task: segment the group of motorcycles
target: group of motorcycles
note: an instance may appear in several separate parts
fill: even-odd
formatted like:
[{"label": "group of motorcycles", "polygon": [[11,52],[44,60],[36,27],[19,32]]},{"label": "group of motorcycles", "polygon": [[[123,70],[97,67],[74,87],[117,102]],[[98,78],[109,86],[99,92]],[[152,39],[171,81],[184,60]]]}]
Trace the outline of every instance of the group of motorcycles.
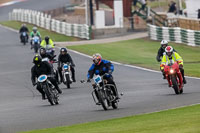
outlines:
[{"label": "group of motorcycles", "polygon": [[[32,42],[30,42],[32,46],[32,48],[33,48],[35,53],[38,53],[38,51],[40,47],[41,40],[40,37],[36,36],[34,36],[30,41]],[[28,43],[28,37],[29,39],[28,34],[27,32],[22,32],[21,35],[21,43],[22,41],[23,45],[27,45],[25,44]]]}]

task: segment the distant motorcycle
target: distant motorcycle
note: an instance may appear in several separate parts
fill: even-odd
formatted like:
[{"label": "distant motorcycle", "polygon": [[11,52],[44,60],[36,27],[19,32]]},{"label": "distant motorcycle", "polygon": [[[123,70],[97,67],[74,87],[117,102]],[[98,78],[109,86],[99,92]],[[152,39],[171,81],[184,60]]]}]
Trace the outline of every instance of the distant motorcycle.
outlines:
[{"label": "distant motorcycle", "polygon": [[[114,87],[116,90],[116,87],[115,86],[111,84],[107,84],[107,80],[103,79],[104,74],[103,76],[97,75],[95,77],[94,75],[93,81],[94,79],[94,84],[92,84],[92,85],[94,89],[92,92],[92,96],[94,101],[97,105],[101,105],[102,106],[104,110],[108,110],[108,109],[111,105],[113,109],[117,109],[118,108],[118,104],[119,100],[116,100],[116,98],[113,91],[112,91],[111,87]],[[83,83],[86,81],[82,80],[81,83]],[[100,103],[97,102],[99,101]],[[96,91],[96,95],[95,93]]]},{"label": "distant motorcycle", "polygon": [[[164,71],[166,78],[168,81],[169,86],[172,86],[175,92],[175,94],[179,94],[183,93],[183,78],[179,68],[178,62],[174,62],[174,60],[170,60],[165,66],[164,64]],[[163,67],[163,65],[160,66]]]},{"label": "distant motorcycle", "polygon": [[49,76],[45,75],[41,75],[37,78],[39,79],[37,80],[39,84],[45,93],[45,94],[47,97],[47,98],[51,105],[58,104],[59,104],[58,93],[53,85],[48,79],[47,77]]},{"label": "distant motorcycle", "polygon": [[26,45],[26,44],[28,41],[28,36],[27,32],[22,32],[21,35],[22,39],[21,37],[22,40],[21,40],[24,45]]},{"label": "distant motorcycle", "polygon": [[72,83],[71,74],[71,70],[70,63],[63,63],[62,66],[62,71],[63,83],[68,87],[66,88],[70,88],[70,84]]},{"label": "distant motorcycle", "polygon": [[32,46],[34,49],[35,53],[38,53],[38,49],[40,48],[40,38],[38,36],[34,36],[32,39],[32,45],[34,46]]},{"label": "distant motorcycle", "polygon": [[50,46],[52,45],[46,45],[46,49],[45,47],[46,51],[46,53],[52,56],[54,56],[55,49]]}]

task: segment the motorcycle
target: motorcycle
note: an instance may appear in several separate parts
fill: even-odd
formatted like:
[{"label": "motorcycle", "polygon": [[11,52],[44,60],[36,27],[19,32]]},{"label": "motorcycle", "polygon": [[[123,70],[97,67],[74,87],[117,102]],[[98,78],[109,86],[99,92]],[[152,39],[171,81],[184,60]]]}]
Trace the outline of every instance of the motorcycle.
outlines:
[{"label": "motorcycle", "polygon": [[[94,84],[92,84],[92,85],[94,89],[91,94],[92,94],[93,99],[96,104],[96,105],[100,105],[102,106],[104,110],[108,110],[108,109],[111,105],[113,109],[117,109],[118,108],[118,104],[119,100],[116,100],[116,96],[115,96],[113,91],[112,91],[111,87],[114,87],[116,90],[116,87],[114,85],[110,84],[107,83],[107,80],[103,79],[104,74],[103,76],[97,75],[95,77],[94,75],[93,81],[94,79]],[[86,81],[82,80],[81,83],[83,83]],[[96,91],[96,95],[95,93]],[[123,95],[122,93],[121,95]]]},{"label": "motorcycle", "polygon": [[53,46],[50,45],[46,45],[46,49],[45,47],[46,51],[46,53],[52,56],[54,56],[55,49],[51,47]]},{"label": "motorcycle", "polygon": [[21,37],[22,40],[21,40],[24,45],[26,45],[26,44],[28,41],[28,37],[27,32],[22,32],[21,35],[22,39]]},{"label": "motorcycle", "polygon": [[38,53],[38,49],[40,48],[40,38],[38,36],[34,36],[32,39],[32,43],[35,53]]},{"label": "motorcycle", "polygon": [[181,62],[174,62],[174,60],[170,60],[170,61],[165,64],[167,65],[161,65],[161,67],[164,67],[164,71],[166,78],[168,81],[169,87],[171,87],[172,86],[173,90],[174,88],[175,94],[179,94],[183,93],[183,78],[179,68],[179,64],[177,64]]},{"label": "motorcycle", "polygon": [[58,93],[53,85],[48,79],[47,77],[49,76],[46,75],[41,75],[37,78],[39,79],[37,80],[39,84],[42,88],[45,93],[45,94],[47,97],[47,98],[51,105],[58,104],[59,104]]},{"label": "motorcycle", "polygon": [[53,73],[57,82],[58,82],[58,71],[54,68],[53,64],[58,62],[56,61],[58,60],[54,59],[56,56],[55,54],[50,60],[48,57],[42,58],[42,61],[44,61],[48,62],[51,66],[53,70]]},{"label": "motorcycle", "polygon": [[66,63],[62,64],[62,71],[63,83],[68,87],[66,88],[70,88],[70,84],[72,83],[71,74],[71,70],[70,63]]}]

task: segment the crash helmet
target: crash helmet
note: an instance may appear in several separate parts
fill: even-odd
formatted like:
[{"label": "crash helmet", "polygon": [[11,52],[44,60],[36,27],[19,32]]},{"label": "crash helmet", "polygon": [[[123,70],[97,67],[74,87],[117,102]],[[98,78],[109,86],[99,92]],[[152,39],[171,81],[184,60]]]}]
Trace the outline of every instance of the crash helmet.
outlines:
[{"label": "crash helmet", "polygon": [[20,26],[25,27],[26,27],[26,24],[24,23]]},{"label": "crash helmet", "polygon": [[102,57],[99,53],[95,53],[93,56],[93,61],[95,65],[100,65],[102,58]]},{"label": "crash helmet", "polygon": [[168,41],[166,40],[162,40],[161,43],[160,43],[162,48],[165,49],[168,45]]},{"label": "crash helmet", "polygon": [[40,49],[40,54],[41,56],[46,54],[46,49],[42,47]]},{"label": "crash helmet", "polygon": [[35,34],[37,31],[37,27],[33,27],[32,29]]},{"label": "crash helmet", "polygon": [[67,49],[65,48],[61,48],[60,50],[60,54],[63,55],[67,54]]},{"label": "crash helmet", "polygon": [[37,65],[38,65],[42,62],[42,58],[38,55],[35,55],[33,59],[33,63]]},{"label": "crash helmet", "polygon": [[167,46],[165,49],[166,55],[170,58],[171,58],[173,53],[173,49],[172,46]]},{"label": "crash helmet", "polygon": [[49,36],[45,36],[46,45],[47,44],[49,44]]}]

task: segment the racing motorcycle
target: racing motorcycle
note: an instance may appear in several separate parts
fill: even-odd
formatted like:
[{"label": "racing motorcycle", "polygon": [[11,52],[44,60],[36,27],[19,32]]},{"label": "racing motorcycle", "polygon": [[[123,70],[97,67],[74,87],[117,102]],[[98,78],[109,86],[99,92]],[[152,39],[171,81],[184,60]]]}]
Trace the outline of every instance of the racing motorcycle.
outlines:
[{"label": "racing motorcycle", "polygon": [[66,88],[70,88],[70,84],[72,83],[71,73],[71,69],[70,65],[72,64],[68,63],[63,63],[62,66],[62,71],[63,83],[68,87]]},{"label": "racing motorcycle", "polygon": [[21,33],[22,39],[23,40],[21,40],[24,45],[26,45],[26,44],[28,41],[28,36],[27,32],[23,32]]},{"label": "racing motorcycle", "polygon": [[175,94],[179,94],[183,93],[183,78],[179,68],[179,64],[177,64],[181,62],[175,62],[174,60],[170,60],[170,61],[165,64],[167,65],[163,65],[162,63],[161,67],[164,67],[164,71],[166,78],[168,81],[169,87],[172,87],[174,89],[175,93]]},{"label": "racing motorcycle", "polygon": [[53,64],[58,62],[56,61],[58,60],[54,59],[56,56],[55,54],[53,57],[52,56],[50,60],[48,57],[42,58],[42,61],[47,61],[51,66],[53,70],[53,75],[54,75],[57,82],[58,84],[58,71],[54,68]]},{"label": "racing motorcycle", "polygon": [[[111,87],[117,88],[114,85],[110,84],[107,83],[107,80],[103,79],[103,78],[106,74],[102,75],[104,76],[97,75],[93,77],[94,83],[92,85],[94,90],[93,90],[91,94],[92,94],[93,99],[96,104],[96,105],[100,105],[102,106],[104,110],[108,110],[108,109],[111,105],[113,109],[117,109],[118,108],[118,104],[119,100],[116,100],[116,96],[115,96],[113,91],[112,91]],[[86,81],[82,80],[81,79],[81,83],[83,83]]]},{"label": "racing motorcycle", "polygon": [[48,44],[47,46],[46,44],[46,48],[44,49],[46,49],[46,53],[52,56],[54,56],[55,49],[53,48],[52,47],[52,46]]},{"label": "racing motorcycle", "polygon": [[37,80],[39,84],[45,93],[45,94],[47,97],[47,98],[51,105],[58,104],[59,104],[58,93],[53,85],[48,79],[47,77],[49,76],[45,75],[40,75]]},{"label": "racing motorcycle", "polygon": [[34,36],[32,39],[32,43],[35,53],[38,53],[38,49],[40,48],[40,38],[38,36]]}]

